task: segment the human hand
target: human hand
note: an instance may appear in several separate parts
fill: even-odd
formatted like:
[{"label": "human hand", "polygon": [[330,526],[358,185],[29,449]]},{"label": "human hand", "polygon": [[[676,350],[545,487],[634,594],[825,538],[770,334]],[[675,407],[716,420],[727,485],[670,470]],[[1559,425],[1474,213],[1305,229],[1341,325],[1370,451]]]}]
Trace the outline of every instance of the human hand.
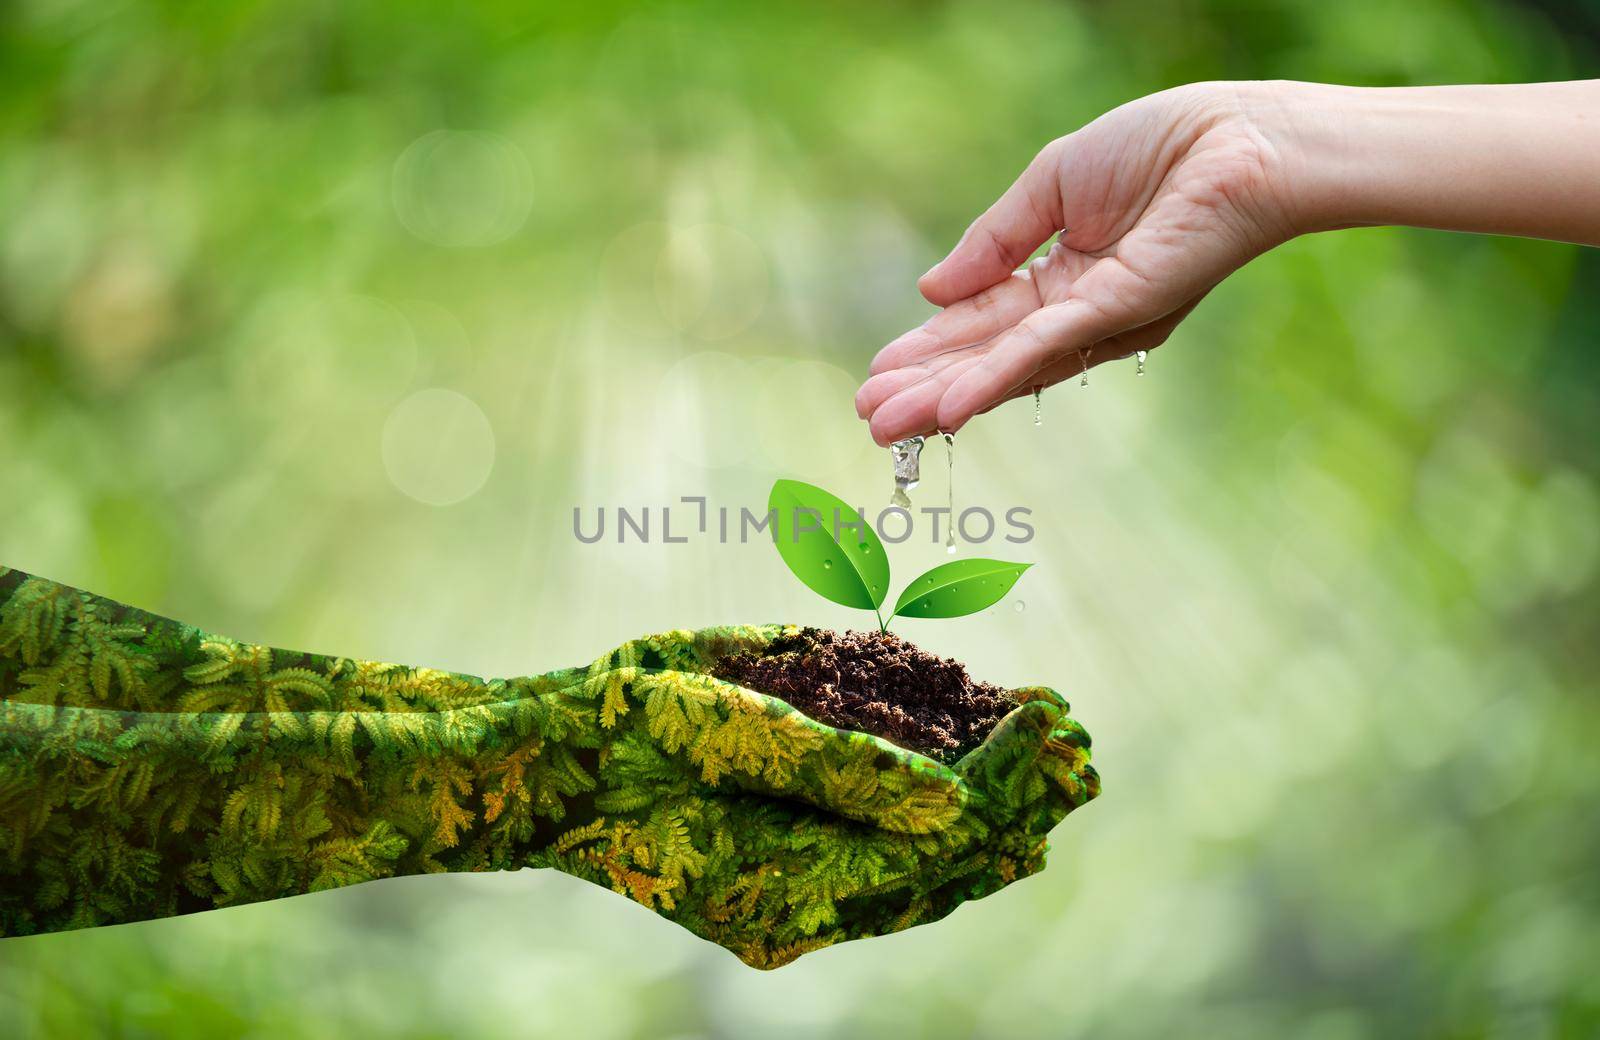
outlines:
[{"label": "human hand", "polygon": [[[1078,376],[1087,367],[1158,346],[1215,284],[1255,256],[1295,234],[1296,218],[1281,187],[1283,157],[1269,133],[1278,87],[1268,84],[1196,84],[1139,99],[1046,146],[1007,192],[969,228],[952,252],[918,281],[925,298],[946,309],[887,345],[872,362],[871,376],[856,395],[857,410],[880,445],[916,434],[956,431],[974,415],[1040,387]],[[1045,256],[1014,269],[1057,231],[1059,237]]]},{"label": "human hand", "polygon": [[[945,310],[880,350],[855,401],[878,443],[958,429],[974,415],[1115,358],[1159,346],[1213,286],[1255,256],[1300,233],[1369,224],[1396,224],[1552,239],[1600,246],[1600,120],[1600,79],[1559,83],[1392,88],[1361,88],[1302,83],[1207,83],[1176,88],[1129,103],[1045,147],[1013,186],[969,228],[953,252],[920,279],[922,294]],[[1013,269],[1059,231],[1048,254],[1019,271]]]}]

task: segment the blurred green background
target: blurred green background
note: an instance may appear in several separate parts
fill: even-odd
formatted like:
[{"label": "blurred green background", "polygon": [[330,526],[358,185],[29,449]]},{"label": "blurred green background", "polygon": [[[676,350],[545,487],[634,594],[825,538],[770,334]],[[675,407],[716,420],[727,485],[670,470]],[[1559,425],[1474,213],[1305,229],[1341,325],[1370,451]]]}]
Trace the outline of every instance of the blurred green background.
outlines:
[{"label": "blurred green background", "polygon": [[[1155,3],[719,4],[128,3],[16,0],[0,28],[0,560],[248,640],[497,675],[550,670],[651,630],[741,621],[861,624],[799,588],[767,545],[579,545],[572,507],[661,505],[688,494],[757,507],[774,476],[808,478],[861,503],[887,500],[889,464],[854,417],[851,396],[877,346],[928,314],[912,283],[1043,143],[1125,100],[1191,79],[1291,77],[1377,85],[1594,76],[1594,8],[1448,0],[1159,0]],[[1378,228],[1302,239],[1256,262],[1214,293],[1136,382],[1129,362],[1047,392],[1040,429],[1022,401],[963,432],[955,471],[957,503],[1032,507],[1039,537],[1013,554],[1038,563],[1001,606],[966,622],[899,622],[904,634],[998,682],[1056,685],[1094,735],[1106,794],[1057,830],[1050,869],[933,927],[827,950],[763,975],[609,892],[548,873],[406,879],[165,922],[0,942],[0,1032],[7,1036],[804,1036],[1581,1036],[1600,1030],[1600,641],[1594,639],[1600,545],[1600,255],[1561,245]],[[893,550],[900,582],[944,554],[919,540]],[[943,500],[943,453],[933,447],[919,505]]]}]

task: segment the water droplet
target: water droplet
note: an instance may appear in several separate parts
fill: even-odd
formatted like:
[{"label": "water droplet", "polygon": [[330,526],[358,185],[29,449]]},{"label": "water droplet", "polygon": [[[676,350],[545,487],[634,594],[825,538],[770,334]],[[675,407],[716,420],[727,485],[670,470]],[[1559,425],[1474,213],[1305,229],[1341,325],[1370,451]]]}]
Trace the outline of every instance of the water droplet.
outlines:
[{"label": "water droplet", "polygon": [[922,603],[923,609],[930,609],[932,605],[930,600],[925,599]]},{"label": "water droplet", "polygon": [[825,569],[831,569],[833,566],[833,561],[830,559],[826,559],[822,562]]},{"label": "water droplet", "polygon": [[891,496],[891,505],[910,509],[911,503],[907,492],[917,487],[920,481],[920,454],[924,441],[924,437],[916,436],[895,442],[890,447],[893,466],[894,490]]},{"label": "water droplet", "polygon": [[1013,607],[1016,613],[1023,613],[1026,609],[1026,603],[1022,600],[1019,599],[1014,602]]},{"label": "water droplet", "polygon": [[1088,360],[1088,355],[1086,349],[1080,347],[1077,352],[1079,357],[1082,373],[1080,382],[1080,386],[1085,388],[1089,385],[1088,376],[1089,367]]},{"label": "water droplet", "polygon": [[1146,361],[1148,354],[1148,350],[1137,350],[1135,353],[1137,365],[1136,374],[1141,376],[1145,374],[1146,368]]},{"label": "water droplet", "polygon": [[1034,426],[1042,426],[1042,407],[1041,402],[1042,386],[1035,386],[1033,389],[1033,397],[1035,406],[1034,419]]},{"label": "water droplet", "polygon": [[869,543],[863,541],[858,544],[858,549],[863,553],[868,553],[871,551],[871,547]]}]

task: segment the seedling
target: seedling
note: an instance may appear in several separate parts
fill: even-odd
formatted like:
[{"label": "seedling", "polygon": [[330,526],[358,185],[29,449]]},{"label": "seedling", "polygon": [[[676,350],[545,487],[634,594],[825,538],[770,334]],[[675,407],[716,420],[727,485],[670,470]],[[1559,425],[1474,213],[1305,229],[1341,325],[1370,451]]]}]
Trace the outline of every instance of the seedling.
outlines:
[{"label": "seedling", "polygon": [[816,593],[842,606],[874,610],[881,633],[895,617],[950,618],[976,613],[1000,601],[1030,564],[984,559],[964,559],[937,566],[912,581],[900,595],[887,620],[881,610],[889,589],[890,565],[878,534],[852,507],[822,488],[794,480],[777,480],[769,494],[769,512],[775,516],[773,528],[776,547],[791,572]]}]

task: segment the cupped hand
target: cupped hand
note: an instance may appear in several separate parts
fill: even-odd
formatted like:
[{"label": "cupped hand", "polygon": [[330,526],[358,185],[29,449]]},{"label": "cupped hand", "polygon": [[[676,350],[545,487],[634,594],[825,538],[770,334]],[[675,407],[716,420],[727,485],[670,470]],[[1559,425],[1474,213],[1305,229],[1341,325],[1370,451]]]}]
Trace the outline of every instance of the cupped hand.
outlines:
[{"label": "cupped hand", "polygon": [[[924,297],[945,309],[880,350],[856,398],[857,407],[879,445],[913,435],[956,431],[975,415],[1037,388],[1077,376],[1088,367],[1160,345],[1214,285],[1258,254],[1292,236],[1295,223],[1283,184],[1286,164],[1280,144],[1268,130],[1277,104],[1267,85],[1200,84],[1156,94],[1127,104],[1045,147],[1006,193],[968,229],[951,253],[918,281]],[[1047,254],[1016,270],[1051,235],[1059,235]]]}]

